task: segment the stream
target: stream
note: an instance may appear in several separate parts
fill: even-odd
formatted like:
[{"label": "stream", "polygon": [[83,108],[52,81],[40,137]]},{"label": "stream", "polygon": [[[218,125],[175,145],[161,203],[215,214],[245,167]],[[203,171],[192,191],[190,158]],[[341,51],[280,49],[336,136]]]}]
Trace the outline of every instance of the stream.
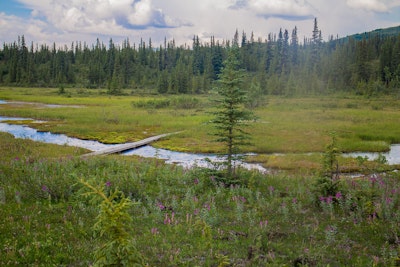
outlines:
[{"label": "stream", "polygon": [[[16,138],[29,139],[35,141],[60,145],[65,145],[79,147],[87,149],[91,151],[98,151],[117,145],[109,144],[104,144],[97,141],[89,140],[85,140],[69,137],[63,134],[56,134],[49,132],[43,132],[27,126],[4,123],[4,121],[14,121],[28,120],[30,119],[22,118],[4,117],[0,116],[0,131],[10,133]],[[196,154],[172,151],[164,149],[155,148],[149,145],[148,145],[134,149],[125,151],[120,154],[125,155],[134,155],[149,158],[155,158],[165,160],[166,163],[179,165],[185,168],[190,168],[195,166],[209,168],[213,168],[215,163],[223,161],[224,160],[220,156],[207,154]],[[258,164],[252,164],[239,161],[234,164],[247,169],[254,169],[264,173],[269,172],[265,168]]]}]

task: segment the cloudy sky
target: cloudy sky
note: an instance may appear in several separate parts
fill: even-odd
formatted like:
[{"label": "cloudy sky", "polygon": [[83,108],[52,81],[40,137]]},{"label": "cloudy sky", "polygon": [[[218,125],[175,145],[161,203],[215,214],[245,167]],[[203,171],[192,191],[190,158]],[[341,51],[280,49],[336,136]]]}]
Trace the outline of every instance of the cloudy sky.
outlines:
[{"label": "cloudy sky", "polygon": [[16,41],[18,36],[24,35],[27,42],[68,45],[76,41],[84,41],[92,45],[98,38],[107,45],[111,37],[116,44],[127,38],[133,43],[138,43],[142,37],[146,42],[150,37],[155,45],[163,42],[164,38],[168,40],[174,39],[178,45],[191,43],[192,35],[198,35],[202,40],[209,41],[211,35],[218,39],[227,39],[231,40],[236,29],[240,32],[245,31],[248,37],[253,30],[256,40],[259,36],[264,40],[269,33],[278,33],[280,28],[291,30],[297,25],[300,40],[311,35],[314,17],[318,18],[318,25],[325,40],[331,35],[343,37],[350,34],[368,31],[375,29],[400,25],[400,0],[0,0],[0,43]]}]

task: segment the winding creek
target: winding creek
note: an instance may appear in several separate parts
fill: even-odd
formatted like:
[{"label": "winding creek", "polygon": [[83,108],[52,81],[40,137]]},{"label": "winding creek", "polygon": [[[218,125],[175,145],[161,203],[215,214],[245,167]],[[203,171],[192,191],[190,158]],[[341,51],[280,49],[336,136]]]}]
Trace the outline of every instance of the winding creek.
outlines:
[{"label": "winding creek", "polygon": [[[69,137],[63,134],[56,134],[49,132],[42,132],[30,127],[19,125],[5,123],[4,121],[9,121],[16,120],[14,121],[28,120],[25,118],[4,117],[0,116],[0,131],[9,133],[18,138],[29,139],[35,141],[54,144],[72,146],[84,148],[93,151],[99,151],[116,145],[104,144],[97,141],[87,140],[83,140],[76,138]],[[143,157],[160,159],[165,160],[166,163],[175,164],[188,168],[196,166],[209,168],[213,168],[213,163],[221,161],[221,157],[215,155],[197,154],[178,152],[162,149],[155,148],[149,145],[147,145],[139,148],[126,151],[120,154],[127,155],[135,155]],[[237,162],[238,165],[248,169],[255,169],[264,172],[268,171],[260,165],[241,162]]]}]

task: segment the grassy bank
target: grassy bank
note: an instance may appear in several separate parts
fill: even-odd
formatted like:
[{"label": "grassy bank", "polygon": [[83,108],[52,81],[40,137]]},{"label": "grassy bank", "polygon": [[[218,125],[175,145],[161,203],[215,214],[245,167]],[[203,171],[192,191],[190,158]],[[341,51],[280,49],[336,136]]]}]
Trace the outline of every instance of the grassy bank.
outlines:
[{"label": "grassy bank", "polygon": [[101,206],[82,195],[88,189],[78,181],[82,179],[101,187],[107,195],[117,188],[134,203],[127,211],[132,220],[128,226],[130,240],[134,240],[135,253],[140,255],[148,266],[298,266],[302,264],[310,266],[390,266],[399,262],[400,247],[398,226],[400,222],[399,174],[376,175],[355,179],[341,179],[334,195],[325,194],[314,176],[262,175],[255,172],[238,171],[239,185],[225,186],[215,173],[198,169],[186,171],[172,165],[130,157],[112,156],[93,158],[83,160],[75,157],[83,152],[69,147],[35,143],[25,140],[15,140],[11,135],[0,133],[1,154],[0,170],[0,265],[65,266],[89,266],[96,260],[95,252],[110,241],[93,227],[97,221]]},{"label": "grassy bank", "polygon": [[[43,105],[23,104],[17,103],[0,106],[0,115],[25,117],[44,120],[44,123],[35,123],[33,127],[46,131],[51,131],[85,139],[93,139],[108,143],[120,143],[139,140],[154,135],[170,132],[184,131],[180,134],[172,136],[155,143],[154,146],[174,150],[192,152],[213,153],[222,151],[222,147],[212,141],[209,110],[213,110],[208,96],[137,96],[128,91],[122,96],[108,96],[105,91],[67,88],[66,93],[60,95],[58,89],[16,88],[0,88],[0,99],[14,101],[66,105],[62,107],[48,107]],[[371,99],[354,96],[346,97],[333,96],[298,98],[268,97],[263,105],[255,110],[258,120],[249,123],[248,129],[253,139],[251,144],[242,150],[260,154],[256,161],[262,162],[267,167],[286,169],[287,162],[294,161],[291,168],[299,166],[306,169],[319,163],[316,157],[302,156],[303,153],[324,151],[331,132],[336,132],[338,137],[338,146],[343,152],[356,151],[387,151],[390,144],[400,142],[399,116],[400,104],[397,99],[386,97]],[[276,157],[271,158],[270,153],[282,153],[294,155],[289,160],[281,161]],[[354,161],[348,164],[354,165]]]}]

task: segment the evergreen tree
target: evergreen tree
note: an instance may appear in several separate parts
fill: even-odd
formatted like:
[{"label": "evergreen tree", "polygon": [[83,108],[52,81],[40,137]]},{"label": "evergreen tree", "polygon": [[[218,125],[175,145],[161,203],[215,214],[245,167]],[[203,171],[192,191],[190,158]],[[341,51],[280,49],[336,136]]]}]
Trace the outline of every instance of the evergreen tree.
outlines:
[{"label": "evergreen tree", "polygon": [[318,28],[317,18],[315,18],[314,21],[314,27],[312,32],[311,47],[312,51],[311,52],[311,68],[314,69],[315,69],[319,61],[319,58],[320,48],[322,40],[322,36],[320,31]]},{"label": "evergreen tree", "polygon": [[217,89],[218,99],[215,99],[217,105],[217,109],[214,113],[214,118],[212,121],[216,130],[217,141],[223,143],[226,149],[226,165],[227,177],[231,183],[234,173],[234,161],[236,158],[239,151],[239,147],[248,143],[249,137],[243,128],[246,126],[245,121],[249,120],[252,116],[251,113],[243,106],[246,102],[246,90],[242,87],[244,87],[245,72],[240,67],[240,63],[238,59],[238,47],[235,46],[228,51],[228,57],[224,62],[224,66],[219,77]]},{"label": "evergreen tree", "polygon": [[298,51],[299,47],[298,44],[297,27],[295,27],[292,32],[291,39],[290,48],[291,54],[290,52],[291,58],[291,62],[294,66],[298,64]]},{"label": "evergreen tree", "polygon": [[168,92],[168,73],[166,71],[162,71],[159,75],[158,84],[158,92],[162,94],[164,94]]}]

